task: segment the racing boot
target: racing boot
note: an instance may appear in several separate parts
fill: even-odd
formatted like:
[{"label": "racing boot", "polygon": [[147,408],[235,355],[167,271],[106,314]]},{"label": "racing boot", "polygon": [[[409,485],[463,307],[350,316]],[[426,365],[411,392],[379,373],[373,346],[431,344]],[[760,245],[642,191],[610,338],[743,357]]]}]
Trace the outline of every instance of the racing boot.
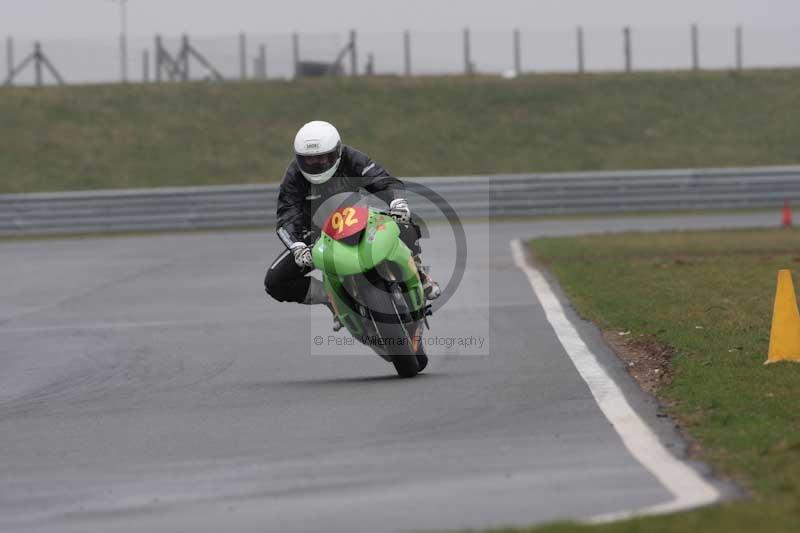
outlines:
[{"label": "racing boot", "polygon": [[422,265],[421,257],[419,254],[413,257],[417,266],[425,297],[428,300],[435,300],[441,296],[441,289],[438,283],[431,277],[428,267]]},{"label": "racing boot", "polygon": [[342,325],[339,320],[334,311],[332,305],[329,301],[322,282],[310,276],[310,280],[311,280],[307,294],[303,302],[304,305],[324,305],[332,312],[334,320],[333,331],[337,332],[342,329]]}]

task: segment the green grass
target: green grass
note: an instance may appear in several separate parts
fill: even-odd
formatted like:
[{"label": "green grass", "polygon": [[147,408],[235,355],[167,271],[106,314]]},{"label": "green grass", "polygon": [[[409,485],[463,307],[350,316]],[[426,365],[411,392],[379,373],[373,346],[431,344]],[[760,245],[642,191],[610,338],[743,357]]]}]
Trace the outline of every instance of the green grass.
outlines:
[{"label": "green grass", "polygon": [[701,458],[745,488],[753,498],[667,517],[654,517],[595,527],[558,524],[533,530],[539,532],[652,532],[707,531],[711,532],[800,531],[800,364],[787,363],[765,366],[777,270],[787,268],[800,272],[800,230],[748,231],[614,235],[597,237],[542,239],[531,242],[537,258],[554,272],[578,311],[605,329],[631,332],[630,337],[652,340],[675,348],[674,381],[659,392],[662,401],[700,447]]},{"label": "green grass", "polygon": [[650,73],[627,76],[618,74],[577,76],[557,75],[527,76],[513,81],[482,77],[320,79],[297,82],[84,86],[57,88],[2,88],[0,94],[0,192],[16,192],[260,182],[279,180],[291,155],[292,136],[303,122],[317,117],[337,123],[346,141],[367,151],[397,175],[410,176],[524,172],[788,164],[800,162],[800,70],[730,73]]}]

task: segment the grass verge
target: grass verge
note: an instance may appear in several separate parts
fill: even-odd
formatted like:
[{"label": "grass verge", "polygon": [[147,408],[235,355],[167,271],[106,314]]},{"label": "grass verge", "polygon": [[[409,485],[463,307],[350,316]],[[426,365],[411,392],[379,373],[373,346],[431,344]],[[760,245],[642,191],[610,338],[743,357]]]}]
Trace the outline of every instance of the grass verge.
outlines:
[{"label": "grass verge", "polygon": [[800,135],[800,70],[773,71],[572,75],[532,75],[513,80],[485,77],[317,79],[294,82],[81,86],[46,88],[0,88],[0,193],[265,182],[279,180],[291,156],[292,139],[300,124],[315,117],[330,120],[339,127],[346,141],[368,152],[398,176],[485,174],[542,171],[602,170],[787,164],[800,162],[800,149],[795,141]]},{"label": "grass verge", "polygon": [[537,532],[742,532],[798,532],[800,524],[800,364],[784,363],[764,367],[768,347],[771,315],[777,270],[785,268],[800,270],[800,230],[754,230],[748,231],[635,234],[534,240],[531,245],[538,259],[555,274],[578,311],[604,329],[623,334],[634,347],[649,344],[671,348],[670,379],[662,381],[656,393],[694,442],[697,455],[737,482],[750,491],[752,498],[665,517],[652,517],[599,526],[559,524],[532,529]]}]

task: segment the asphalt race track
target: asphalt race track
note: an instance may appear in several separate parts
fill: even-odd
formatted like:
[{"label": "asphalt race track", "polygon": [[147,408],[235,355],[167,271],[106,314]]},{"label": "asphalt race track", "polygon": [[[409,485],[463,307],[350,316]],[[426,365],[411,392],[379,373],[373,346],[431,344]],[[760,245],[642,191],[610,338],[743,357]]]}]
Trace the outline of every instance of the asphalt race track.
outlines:
[{"label": "asphalt race track", "polygon": [[[326,310],[268,301],[261,287],[264,271],[282,246],[271,232],[231,232],[133,237],[0,242],[0,531],[128,531],[397,531],[485,527],[587,517],[657,504],[670,497],[664,487],[626,451],[556,338],[522,272],[516,268],[508,248],[511,238],[608,230],[776,225],[776,216],[669,217],[467,224],[468,252],[464,282],[433,318],[430,368],[416,380],[397,380],[392,367],[363,348],[343,345],[344,334],[333,335]],[[678,455],[683,448],[671,425],[636,388],[590,326],[571,316],[585,342],[594,350],[640,414]],[[447,226],[434,226],[424,257],[438,277],[447,278],[455,254]]]}]

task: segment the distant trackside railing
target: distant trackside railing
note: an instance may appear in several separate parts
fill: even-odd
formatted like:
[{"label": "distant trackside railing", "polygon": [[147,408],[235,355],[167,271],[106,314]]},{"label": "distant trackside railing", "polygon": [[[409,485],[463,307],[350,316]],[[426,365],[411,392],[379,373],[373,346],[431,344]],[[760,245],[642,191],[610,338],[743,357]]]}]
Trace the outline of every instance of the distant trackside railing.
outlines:
[{"label": "distant trackside railing", "polygon": [[[754,168],[537,174],[408,179],[435,191],[463,220],[478,217],[537,216],[556,214],[683,210],[706,210],[779,207],[785,200],[800,201],[800,166]],[[0,235],[122,232],[192,229],[265,227],[274,226],[278,184],[254,185],[0,195]],[[444,216],[437,206],[420,203],[415,212],[424,217],[433,218]]]}]

